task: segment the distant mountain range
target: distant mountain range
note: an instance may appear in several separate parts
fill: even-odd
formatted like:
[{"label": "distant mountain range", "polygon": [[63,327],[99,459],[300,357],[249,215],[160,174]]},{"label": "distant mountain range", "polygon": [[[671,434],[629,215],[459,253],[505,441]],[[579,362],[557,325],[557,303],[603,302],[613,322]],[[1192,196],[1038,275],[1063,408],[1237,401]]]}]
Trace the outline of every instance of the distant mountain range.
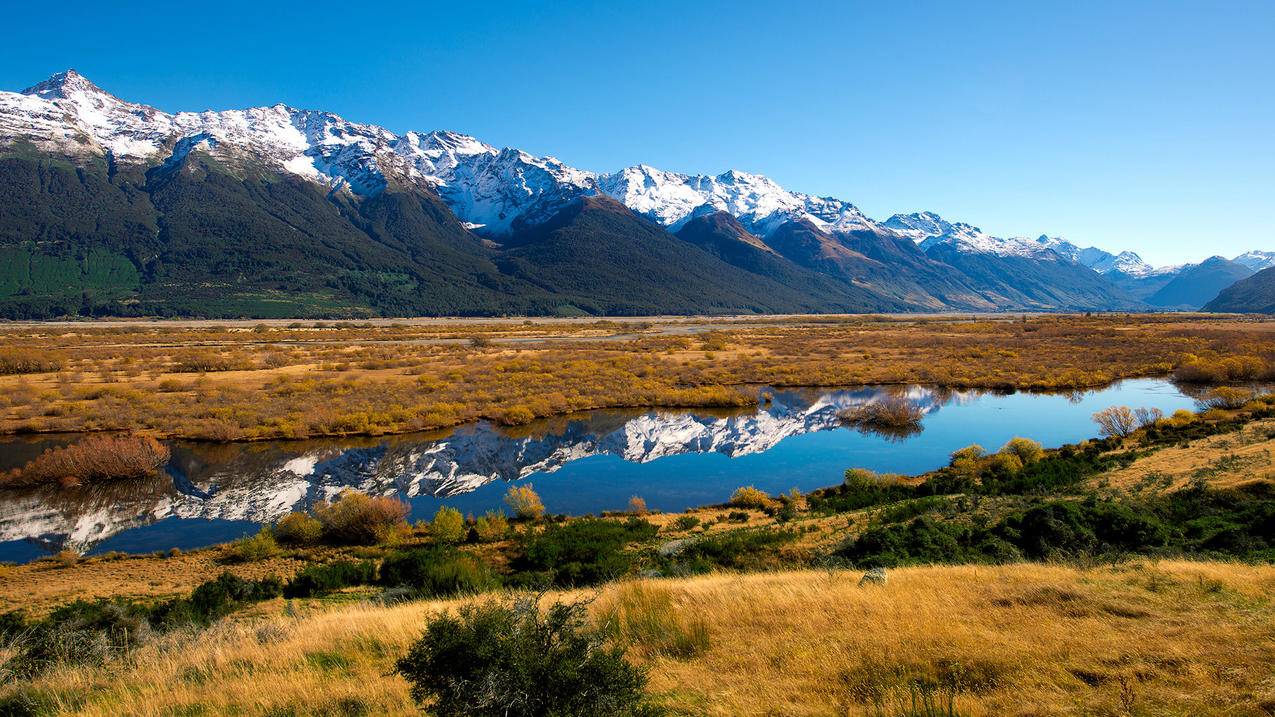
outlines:
[{"label": "distant mountain range", "polygon": [[671,173],[642,165],[603,175],[452,132],[396,133],[322,112],[277,105],[243,110],[172,114],[119,99],[70,70],[18,93],[0,92],[0,316],[36,318],[75,314],[325,317],[387,315],[595,314],[979,310],[1125,310],[1200,307],[1233,282],[1275,263],[1275,252],[1252,251],[1228,261],[1219,257],[1193,267],[1152,268],[1131,252],[1115,254],[1052,237],[1002,239],[924,211],[872,220],[847,200],[790,192],[766,177],[731,170],[715,176]]}]

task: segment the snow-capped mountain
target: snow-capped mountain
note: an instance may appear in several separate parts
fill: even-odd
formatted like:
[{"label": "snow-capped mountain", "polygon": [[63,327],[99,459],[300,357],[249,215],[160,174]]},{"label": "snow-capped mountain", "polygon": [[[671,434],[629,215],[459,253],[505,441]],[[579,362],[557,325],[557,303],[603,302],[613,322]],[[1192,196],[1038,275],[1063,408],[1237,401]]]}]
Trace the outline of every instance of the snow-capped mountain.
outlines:
[{"label": "snow-capped mountain", "polygon": [[1275,265],[1275,252],[1269,251],[1253,250],[1235,257],[1232,261],[1247,267],[1255,272],[1268,268]]},{"label": "snow-capped mountain", "polygon": [[[674,173],[641,164],[608,174],[574,168],[555,158],[489,145],[471,136],[445,131],[397,133],[330,113],[278,105],[237,110],[169,113],[117,98],[71,69],[19,93],[0,92],[0,150],[16,146],[36,149],[7,154],[17,181],[0,209],[25,223],[11,237],[49,236],[105,251],[120,268],[107,292],[98,286],[39,287],[33,278],[0,301],[0,312],[16,317],[41,317],[82,310],[84,295],[117,297],[92,312],[133,311],[158,274],[137,264],[140,255],[170,271],[164,286],[199,285],[220,301],[226,291],[236,294],[223,311],[238,316],[279,283],[330,298],[313,302],[357,313],[536,313],[572,307],[589,312],[1009,309],[1129,309],[1123,293],[1069,270],[1046,276],[1029,268],[1031,262],[1070,263],[1126,278],[1154,273],[1135,255],[1079,247],[1055,236],[998,238],[971,224],[950,222],[931,212],[898,214],[879,224],[848,201],[790,191],[766,176],[733,170],[715,175]],[[588,245],[519,251],[520,241],[579,199],[604,194],[674,233],[695,217],[728,212],[775,257],[759,282],[757,267],[687,252],[684,262],[654,259],[645,222],[596,221],[574,233],[597,237],[605,224],[628,251],[619,274],[637,270],[649,286],[635,285],[618,298],[612,282],[596,290],[585,279],[597,273],[581,261],[607,261]],[[39,180],[41,157],[91,159],[78,165],[104,175],[54,213],[22,211],[52,201]],[[58,274],[68,246],[44,247],[31,276]],[[202,300],[175,305],[168,288],[146,310],[188,312]],[[274,173],[302,179],[274,192],[251,184]],[[797,268],[835,277],[815,296]],[[235,264],[192,262],[192,257],[225,250]],[[675,301],[654,290],[679,283],[695,291]],[[914,241],[925,254],[899,254],[900,237]],[[569,277],[556,284],[542,280],[545,271]],[[389,275],[401,294],[386,301]],[[1251,252],[1248,261],[1270,261],[1269,252]],[[706,292],[706,275],[720,279]],[[153,201],[136,203],[136,190]]]},{"label": "snow-capped mountain", "polygon": [[789,192],[766,177],[731,170],[716,176],[673,174],[642,165],[611,174],[600,174],[573,168],[552,157],[540,157],[512,148],[500,149],[463,134],[445,131],[394,133],[380,127],[349,122],[334,114],[279,105],[241,110],[169,113],[116,98],[71,69],[19,93],[0,93],[0,138],[25,140],[46,151],[103,156],[114,162],[175,163],[196,149],[233,164],[249,161],[266,164],[324,185],[332,190],[348,190],[358,195],[374,195],[394,183],[431,185],[462,221],[491,235],[503,235],[519,224],[536,225],[579,196],[605,192],[637,212],[667,226],[678,227],[700,206],[731,212],[753,231],[765,234],[789,219],[804,218],[827,230],[871,228],[876,225],[849,202]]}]

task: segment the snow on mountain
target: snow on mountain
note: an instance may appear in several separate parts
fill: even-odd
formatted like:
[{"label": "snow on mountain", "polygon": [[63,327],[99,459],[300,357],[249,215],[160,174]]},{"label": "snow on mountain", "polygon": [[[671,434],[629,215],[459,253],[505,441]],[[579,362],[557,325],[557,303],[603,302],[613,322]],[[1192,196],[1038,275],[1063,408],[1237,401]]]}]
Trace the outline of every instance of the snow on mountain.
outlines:
[{"label": "snow on mountain", "polygon": [[949,222],[931,211],[908,214],[894,214],[881,225],[917,242],[924,251],[938,244],[954,245],[961,252],[991,254],[1002,256],[1016,256],[1037,257],[1053,250],[1049,246],[1027,238],[1005,238],[995,237],[970,224]]},{"label": "snow on mountain", "polygon": [[[751,232],[763,237],[788,220],[806,220],[825,231],[892,230],[928,248],[939,242],[956,245],[960,250],[1009,256],[1038,256],[1046,250],[1105,272],[1109,265],[1136,276],[1153,270],[1129,251],[1116,256],[1095,248],[1080,249],[1063,239],[996,238],[969,224],[948,222],[932,212],[894,215],[884,223],[876,223],[848,201],[788,191],[766,176],[732,170],[715,176],[679,174],[641,165],[605,175],[570,167],[556,158],[491,146],[469,136],[446,131],[394,133],[378,126],[350,122],[332,113],[296,109],[283,104],[239,110],[170,113],[117,98],[70,69],[19,93],[0,92],[0,143],[28,142],[43,150],[67,154],[102,156],[113,162],[178,166],[192,152],[203,152],[230,166],[266,165],[320,184],[329,189],[368,197],[392,187],[431,187],[466,225],[494,237],[541,222],[578,197],[604,192],[642,215],[674,230],[702,211],[729,211]],[[1275,253],[1251,252],[1236,259],[1247,266],[1275,264]]]},{"label": "snow on mountain", "polygon": [[1275,252],[1258,250],[1253,250],[1234,257],[1233,261],[1257,272],[1275,265]]},{"label": "snow on mountain", "polygon": [[787,221],[805,219],[826,231],[848,231],[876,228],[876,224],[853,205],[842,200],[790,192],[767,177],[733,170],[715,176],[682,174],[662,171],[645,165],[640,165],[598,177],[599,188],[636,212],[676,230],[700,211],[725,211],[733,215],[752,233],[765,236]]},{"label": "snow on mountain", "polygon": [[373,195],[393,185],[430,185],[464,222],[493,235],[505,234],[520,224],[535,225],[575,198],[604,191],[639,213],[675,229],[702,206],[730,212],[753,231],[764,235],[789,219],[806,219],[827,231],[873,228],[877,225],[849,202],[787,191],[767,177],[732,170],[716,176],[676,174],[641,165],[606,175],[573,168],[552,157],[539,157],[517,149],[500,149],[463,134],[440,131],[398,135],[378,126],[353,123],[331,113],[296,109],[282,104],[241,110],[169,113],[116,98],[71,69],[19,93],[0,92],[0,140],[26,140],[48,151],[104,156],[115,162],[177,165],[192,151],[201,151],[233,165],[262,163],[322,184],[332,191],[347,190],[359,195]]}]

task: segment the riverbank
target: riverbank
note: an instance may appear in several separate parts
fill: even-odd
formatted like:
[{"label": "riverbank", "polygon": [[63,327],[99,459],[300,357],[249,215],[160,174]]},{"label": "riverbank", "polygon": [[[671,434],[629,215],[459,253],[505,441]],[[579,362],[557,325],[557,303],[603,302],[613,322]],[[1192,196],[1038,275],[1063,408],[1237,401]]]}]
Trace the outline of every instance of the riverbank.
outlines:
[{"label": "riverbank", "polygon": [[162,321],[1,325],[0,335],[0,434],[117,430],[140,431],[162,438],[232,441],[407,433],[448,427],[483,419],[510,426],[582,410],[634,407],[736,407],[757,405],[760,387],[922,384],[955,388],[1062,390],[1101,386],[1122,378],[1174,375],[1198,382],[1257,381],[1275,378],[1275,321],[1192,315],[1017,316],[876,316],[742,317],[576,322],[529,321],[171,323]]}]

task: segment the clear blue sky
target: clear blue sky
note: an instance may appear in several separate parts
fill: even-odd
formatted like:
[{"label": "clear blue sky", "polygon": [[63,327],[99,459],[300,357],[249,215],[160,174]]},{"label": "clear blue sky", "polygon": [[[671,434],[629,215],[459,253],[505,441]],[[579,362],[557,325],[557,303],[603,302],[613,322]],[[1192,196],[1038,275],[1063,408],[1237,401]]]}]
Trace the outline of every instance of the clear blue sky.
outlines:
[{"label": "clear blue sky", "polygon": [[602,172],[641,162],[676,171],[714,173],[732,168],[767,174],[791,189],[849,199],[873,216],[927,209],[1006,235],[1056,234],[1109,249],[1133,248],[1155,264],[1275,246],[1275,2],[885,2],[857,3],[669,2],[638,3],[449,3],[309,2],[281,11],[265,3],[109,3],[9,4],[4,13],[9,32],[0,47],[0,88],[18,90],[70,66],[119,96],[170,110],[222,109],[279,102],[329,111],[396,130],[446,128]]}]

